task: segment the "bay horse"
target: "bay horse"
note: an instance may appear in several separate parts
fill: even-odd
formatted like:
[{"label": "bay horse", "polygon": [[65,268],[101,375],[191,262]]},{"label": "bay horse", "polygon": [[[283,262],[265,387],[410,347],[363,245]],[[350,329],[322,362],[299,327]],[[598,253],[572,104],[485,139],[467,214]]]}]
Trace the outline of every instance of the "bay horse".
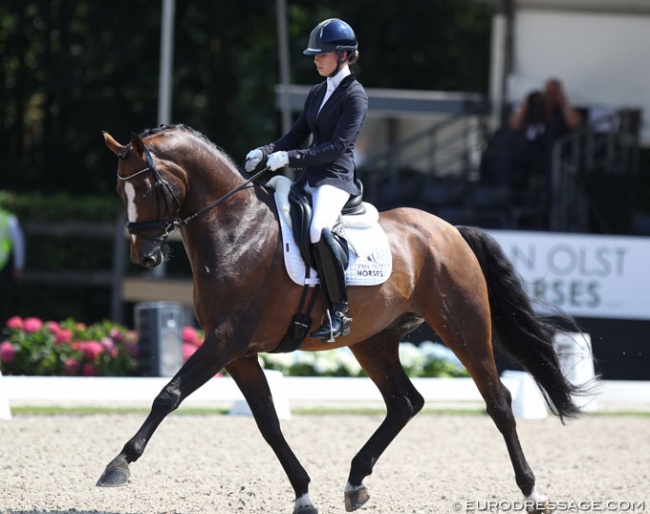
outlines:
[{"label": "bay horse", "polygon": [[[193,301],[196,318],[205,332],[205,341],[154,399],[150,412],[139,430],[108,465],[96,485],[100,486],[126,485],[130,476],[129,464],[140,458],[159,424],[193,392],[225,367],[247,401],[262,435],[277,456],[295,492],[294,514],[317,514],[309,495],[310,477],[286,442],[273,404],[271,392],[257,354],[274,350],[288,329],[303,289],[291,281],[285,270],[277,209],[272,192],[244,177],[230,157],[200,133],[184,125],[164,126],[131,135],[130,144],[122,145],[104,131],[105,144],[118,158],[117,191],[127,207],[131,261],[150,269],[159,265],[166,259],[168,234],[178,227],[193,271]],[[352,460],[344,495],[346,511],[354,511],[369,501],[369,492],[363,481],[391,442],[425,403],[400,365],[398,350],[401,338],[426,321],[465,365],[484,399],[488,413],[503,436],[514,470],[516,482],[527,501],[534,502],[533,511],[545,511],[544,497],[535,490],[535,478],[519,443],[509,392],[499,379],[492,345],[493,333],[506,351],[534,376],[550,407],[562,420],[580,413],[571,396],[580,390],[564,378],[552,343],[553,335],[560,330],[558,322],[535,312],[515,270],[497,243],[483,230],[472,227],[456,227],[427,212],[411,208],[400,208],[381,213],[379,222],[386,233],[394,261],[391,277],[379,286],[350,287],[351,334],[328,344],[307,338],[298,349],[305,351],[324,351],[347,345],[382,395],[387,410],[384,420]],[[319,298],[314,308],[323,309]]]}]

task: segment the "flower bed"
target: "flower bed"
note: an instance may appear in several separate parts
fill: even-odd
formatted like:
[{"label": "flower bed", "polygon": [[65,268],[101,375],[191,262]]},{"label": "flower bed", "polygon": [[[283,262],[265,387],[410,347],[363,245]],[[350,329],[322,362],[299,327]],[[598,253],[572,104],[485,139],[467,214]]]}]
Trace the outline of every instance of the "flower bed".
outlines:
[{"label": "flower bed", "polygon": [[[69,320],[58,322],[49,321],[45,322],[37,318],[27,318],[13,317],[7,322],[0,345],[0,363],[3,374],[13,375],[68,376],[136,376],[138,369],[137,355],[138,339],[136,332],[106,321],[88,326]],[[260,354],[260,361],[265,369],[279,370],[286,376],[360,377],[365,375],[348,347],[334,350],[322,352],[295,352],[288,354]],[[401,363],[410,377],[467,377],[467,373],[453,353],[443,345],[431,342],[424,342],[417,346],[410,343],[402,343],[399,348]],[[203,332],[192,327],[183,327],[180,334],[182,342],[184,360],[188,359],[203,342],[204,336]]]},{"label": "flower bed", "polygon": [[7,322],[0,345],[0,360],[3,374],[12,375],[67,376],[125,376],[134,375],[137,369],[137,337],[135,332],[109,322],[98,323],[89,326],[70,320],[59,322],[50,321],[44,322],[37,318],[28,318],[12,317]]}]

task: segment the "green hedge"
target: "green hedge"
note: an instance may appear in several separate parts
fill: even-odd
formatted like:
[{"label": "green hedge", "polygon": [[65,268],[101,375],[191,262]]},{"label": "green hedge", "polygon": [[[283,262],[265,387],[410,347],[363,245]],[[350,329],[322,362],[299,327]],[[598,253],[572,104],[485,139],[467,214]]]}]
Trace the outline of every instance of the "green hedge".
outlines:
[{"label": "green hedge", "polygon": [[[45,319],[66,319],[70,317],[85,323],[95,323],[110,317],[110,288],[95,286],[55,286],[24,281],[17,284],[4,284],[0,302],[0,324],[13,316],[34,317]],[[16,214],[23,226],[30,224],[64,222],[94,222],[114,224],[123,209],[122,202],[116,194],[101,196],[75,197],[65,193],[48,196],[40,194],[26,195],[0,189],[0,206]],[[26,270],[58,271],[63,270],[111,270],[113,266],[113,238],[72,236],[68,237],[49,237],[45,235],[32,235],[26,233]],[[189,276],[191,272],[181,243],[171,243],[173,259],[167,266],[169,276]],[[129,263],[128,253],[123,256],[127,263],[126,274],[143,274],[143,269]],[[127,305],[125,322],[130,321],[130,310]]]}]

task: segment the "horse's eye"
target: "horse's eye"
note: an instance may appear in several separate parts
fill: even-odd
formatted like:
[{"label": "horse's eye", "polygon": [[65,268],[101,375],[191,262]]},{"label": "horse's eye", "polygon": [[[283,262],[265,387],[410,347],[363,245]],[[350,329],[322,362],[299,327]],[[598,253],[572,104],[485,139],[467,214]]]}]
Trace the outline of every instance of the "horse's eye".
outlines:
[{"label": "horse's eye", "polygon": [[143,198],[147,198],[152,196],[153,192],[153,187],[150,185],[146,185],[143,191],[143,195],[142,193]]}]

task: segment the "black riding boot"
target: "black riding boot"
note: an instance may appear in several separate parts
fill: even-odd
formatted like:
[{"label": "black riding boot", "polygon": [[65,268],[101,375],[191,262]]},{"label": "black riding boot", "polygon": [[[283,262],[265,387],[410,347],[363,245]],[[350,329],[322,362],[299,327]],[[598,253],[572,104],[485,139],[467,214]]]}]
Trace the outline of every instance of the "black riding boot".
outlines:
[{"label": "black riding boot", "polygon": [[348,299],[344,271],[347,261],[346,256],[341,255],[339,247],[334,241],[331,232],[324,228],[320,241],[313,245],[323,294],[325,311],[325,320],[321,327],[310,334],[311,337],[326,342],[334,342],[336,337],[343,336],[350,333],[349,325],[352,320],[347,316],[348,310]]}]

